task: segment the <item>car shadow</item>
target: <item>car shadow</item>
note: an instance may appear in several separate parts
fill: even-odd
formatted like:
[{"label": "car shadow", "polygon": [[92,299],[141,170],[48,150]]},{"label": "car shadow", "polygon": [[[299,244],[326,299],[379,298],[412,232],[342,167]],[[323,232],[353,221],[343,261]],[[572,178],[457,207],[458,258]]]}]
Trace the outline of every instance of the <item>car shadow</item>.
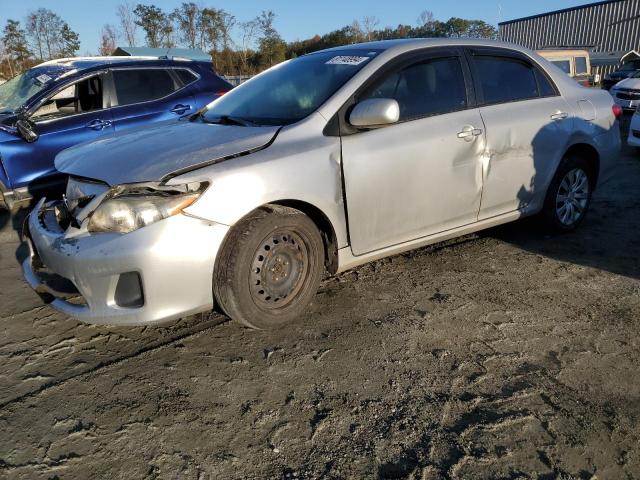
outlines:
[{"label": "car shadow", "polygon": [[[635,234],[640,224],[640,197],[636,195],[640,181],[640,162],[633,149],[626,144],[630,117],[626,116],[620,121],[623,146],[621,154],[612,167],[612,173],[609,180],[599,186],[594,193],[590,209],[582,224],[575,231],[564,234],[547,235],[536,218],[529,218],[483,231],[478,235],[491,237],[514,245],[523,250],[560,261],[602,270],[640,280],[640,264],[637,260],[637,253],[640,247],[640,236]],[[523,204],[531,198],[532,191],[537,183],[534,177],[529,187],[522,186],[518,195]],[[533,141],[535,172],[543,171],[538,164],[540,157],[535,155],[536,140]]]},{"label": "car shadow", "polygon": [[9,211],[7,207],[2,203],[0,203],[0,231],[2,231],[5,227],[11,220],[11,216]]},{"label": "car shadow", "polygon": [[[26,219],[34,204],[30,203],[14,209],[11,216],[13,228],[16,233],[18,239],[22,240],[22,236],[23,226]],[[25,259],[29,256],[29,249],[25,242],[21,241],[20,242],[15,252],[15,257],[19,264],[22,264]]]}]

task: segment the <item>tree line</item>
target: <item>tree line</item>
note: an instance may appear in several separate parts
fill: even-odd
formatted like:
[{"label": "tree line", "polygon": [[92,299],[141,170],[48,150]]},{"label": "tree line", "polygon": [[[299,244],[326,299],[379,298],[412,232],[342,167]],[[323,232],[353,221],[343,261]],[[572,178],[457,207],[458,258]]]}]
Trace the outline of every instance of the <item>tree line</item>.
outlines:
[{"label": "tree line", "polygon": [[[227,75],[251,75],[282,61],[325,48],[368,41],[404,38],[443,37],[497,38],[496,28],[481,20],[469,20],[455,17],[441,22],[429,11],[421,12],[415,24],[380,28],[380,21],[377,17],[367,16],[339,29],[303,40],[285,42],[275,27],[275,12],[268,10],[247,21],[238,21],[234,15],[222,9],[207,7],[191,2],[185,2],[169,12],[154,5],[123,3],[116,8],[117,24],[107,24],[102,27],[98,55],[110,55],[118,45],[131,46],[143,45],[166,48],[180,47],[200,49],[211,54],[215,72]],[[9,19],[0,33],[0,77],[9,78],[30,67],[47,60],[77,55],[80,48],[80,38],[59,15],[47,8],[40,8],[29,13],[24,21]]]}]

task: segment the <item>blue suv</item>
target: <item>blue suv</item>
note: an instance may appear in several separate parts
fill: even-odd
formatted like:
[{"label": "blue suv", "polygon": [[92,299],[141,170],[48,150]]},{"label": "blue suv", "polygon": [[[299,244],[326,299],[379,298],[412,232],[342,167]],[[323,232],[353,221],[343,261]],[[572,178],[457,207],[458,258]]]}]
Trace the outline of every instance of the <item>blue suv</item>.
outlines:
[{"label": "blue suv", "polygon": [[30,198],[38,192],[61,184],[65,178],[54,168],[54,158],[62,150],[80,143],[96,140],[124,129],[177,118],[194,113],[233,87],[215,74],[211,63],[181,59],[138,57],[96,57],[55,60],[39,65],[0,85],[0,189],[9,207],[16,201]]}]

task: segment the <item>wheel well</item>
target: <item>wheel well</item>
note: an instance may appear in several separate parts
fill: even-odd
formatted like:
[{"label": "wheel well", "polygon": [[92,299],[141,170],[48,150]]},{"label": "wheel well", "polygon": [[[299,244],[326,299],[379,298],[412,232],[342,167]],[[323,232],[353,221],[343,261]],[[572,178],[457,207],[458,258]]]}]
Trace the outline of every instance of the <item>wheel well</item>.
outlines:
[{"label": "wheel well", "polygon": [[322,211],[313,205],[303,201],[295,200],[283,200],[272,202],[268,205],[277,205],[296,209],[308,216],[314,223],[320,232],[322,237],[325,248],[325,265],[330,274],[336,274],[338,267],[338,256],[337,239],[335,231],[330,221]]},{"label": "wheel well", "polygon": [[591,187],[594,191],[598,182],[598,178],[600,170],[600,158],[596,149],[591,145],[582,143],[573,145],[566,151],[566,156],[574,156],[585,160],[588,162],[593,178]]}]

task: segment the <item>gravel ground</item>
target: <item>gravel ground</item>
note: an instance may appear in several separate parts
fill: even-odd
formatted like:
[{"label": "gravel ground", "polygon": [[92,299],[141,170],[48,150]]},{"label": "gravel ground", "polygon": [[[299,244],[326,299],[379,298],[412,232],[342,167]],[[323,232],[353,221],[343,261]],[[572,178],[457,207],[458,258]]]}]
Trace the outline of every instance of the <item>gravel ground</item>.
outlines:
[{"label": "gravel ground", "polygon": [[578,232],[563,236],[545,237],[527,220],[374,263],[324,282],[308,313],[295,325],[275,332],[247,331],[216,314],[192,317],[162,328],[109,328],[84,325],[52,311],[21,282],[16,257],[22,255],[13,226],[20,222],[0,213],[0,331],[0,477],[32,479],[161,478],[199,479],[228,478],[474,478],[609,479],[640,478],[640,236],[640,158],[627,149],[620,159],[614,180],[597,192],[590,215]]}]

